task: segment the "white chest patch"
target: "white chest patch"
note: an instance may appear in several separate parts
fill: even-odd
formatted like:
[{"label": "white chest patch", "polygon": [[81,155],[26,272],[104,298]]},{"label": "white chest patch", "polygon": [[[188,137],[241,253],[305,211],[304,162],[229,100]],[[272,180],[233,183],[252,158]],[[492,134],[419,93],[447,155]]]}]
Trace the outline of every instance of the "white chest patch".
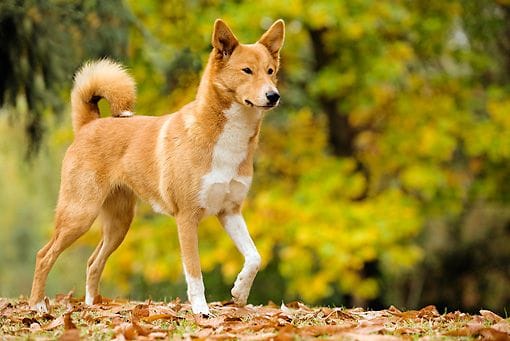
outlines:
[{"label": "white chest patch", "polygon": [[224,114],[227,120],[219,137],[213,149],[212,162],[210,171],[203,176],[199,198],[201,207],[205,208],[205,215],[214,215],[223,209],[228,210],[234,205],[242,202],[245,198],[251,184],[251,176],[238,176],[238,169],[241,162],[245,160],[248,150],[249,140],[253,135],[260,119],[260,113],[251,111],[255,109],[245,108],[238,104],[233,104]]}]

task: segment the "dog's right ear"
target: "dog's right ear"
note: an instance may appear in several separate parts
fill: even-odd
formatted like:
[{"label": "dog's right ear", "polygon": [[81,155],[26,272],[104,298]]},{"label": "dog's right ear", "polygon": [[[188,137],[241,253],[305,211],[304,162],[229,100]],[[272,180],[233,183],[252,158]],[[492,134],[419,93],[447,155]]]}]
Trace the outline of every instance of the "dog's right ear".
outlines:
[{"label": "dog's right ear", "polygon": [[212,45],[217,51],[221,56],[226,57],[230,56],[234,50],[239,44],[238,40],[230,29],[224,21],[220,19],[216,19],[214,26],[214,29],[212,37]]}]

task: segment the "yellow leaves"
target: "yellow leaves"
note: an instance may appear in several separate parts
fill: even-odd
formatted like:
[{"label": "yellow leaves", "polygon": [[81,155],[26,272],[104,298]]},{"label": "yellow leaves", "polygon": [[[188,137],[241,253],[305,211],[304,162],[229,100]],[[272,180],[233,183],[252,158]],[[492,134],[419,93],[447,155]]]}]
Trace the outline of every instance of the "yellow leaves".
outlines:
[{"label": "yellow leaves", "polygon": [[420,191],[426,198],[431,199],[435,193],[436,189],[444,184],[445,182],[444,176],[440,169],[435,165],[427,164],[416,164],[408,167],[401,173],[400,178],[405,188],[416,190]]},{"label": "yellow leaves", "polygon": [[424,256],[423,250],[415,245],[393,245],[389,246],[382,258],[382,262],[385,270],[386,271],[393,274],[411,270],[413,266],[422,260]]},{"label": "yellow leaves", "polygon": [[309,87],[312,94],[323,97],[330,98],[337,98],[344,95],[346,93],[352,88],[356,81],[358,76],[354,69],[341,72],[332,67],[331,68],[325,67],[321,72],[316,75],[316,77]]},{"label": "yellow leaves", "polygon": [[378,296],[379,292],[379,286],[375,278],[368,278],[360,281],[356,286],[353,291],[353,292],[355,296],[364,298],[368,299],[372,299]]},{"label": "yellow leaves", "polygon": [[346,22],[342,23],[343,33],[345,34],[345,38],[349,39],[354,40],[360,39],[364,33],[364,27],[357,21],[353,20],[349,20]]},{"label": "yellow leaves", "polygon": [[307,20],[316,28],[326,27],[335,25],[338,21],[339,15],[343,10],[343,5],[339,2],[323,2],[315,1],[310,4],[307,9]]},{"label": "yellow leaves", "polygon": [[510,114],[509,116],[510,108],[510,99],[505,98],[501,100],[492,99],[487,102],[487,109],[488,113],[495,123],[496,123],[503,128],[510,128]]},{"label": "yellow leaves", "polygon": [[418,137],[417,152],[420,155],[427,156],[446,161],[451,159],[454,150],[457,145],[454,137],[449,132],[441,131],[436,125],[430,124],[420,129]]}]

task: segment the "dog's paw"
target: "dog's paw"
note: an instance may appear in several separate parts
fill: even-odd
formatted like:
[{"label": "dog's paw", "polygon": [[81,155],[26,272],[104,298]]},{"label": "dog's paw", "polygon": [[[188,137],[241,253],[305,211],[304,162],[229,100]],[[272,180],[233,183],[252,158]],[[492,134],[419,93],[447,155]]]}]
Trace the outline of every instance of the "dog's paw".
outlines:
[{"label": "dog's paw", "polygon": [[236,305],[242,306],[246,305],[249,293],[250,292],[246,292],[246,290],[239,289],[237,286],[233,286],[235,287],[231,290],[232,298],[233,300]]},{"label": "dog's paw", "polygon": [[35,305],[31,308],[37,312],[42,314],[49,313],[49,300],[46,296],[45,298],[35,304]]},{"label": "dog's paw", "polygon": [[210,314],[209,307],[208,307],[206,302],[204,301],[205,302],[192,303],[192,312],[197,315],[201,315],[205,317],[208,317]]}]

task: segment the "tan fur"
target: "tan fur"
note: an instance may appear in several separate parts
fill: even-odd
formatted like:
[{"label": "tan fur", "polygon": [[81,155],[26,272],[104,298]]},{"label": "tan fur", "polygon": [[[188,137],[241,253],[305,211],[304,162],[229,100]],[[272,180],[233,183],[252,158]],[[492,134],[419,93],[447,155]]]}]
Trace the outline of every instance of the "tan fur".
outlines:
[{"label": "tan fur", "polygon": [[[241,45],[223,21],[217,19],[212,39],[213,47],[197,93],[196,99],[174,114],[160,117],[136,116],[128,118],[99,118],[98,99],[102,97],[108,100],[113,115],[117,116],[124,111],[132,111],[135,99],[135,83],[122,66],[108,60],[86,63],[77,74],[71,96],[73,124],[75,139],[67,151],[63,161],[60,190],[55,217],[55,231],[50,241],[38,252],[30,302],[33,307],[43,299],[47,275],[59,254],[87,231],[99,214],[104,224],[102,240],[88,261],[87,274],[87,292],[94,296],[98,294],[98,283],[107,258],[122,242],[134,215],[135,199],[138,196],[176,218],[184,268],[191,278],[201,278],[197,233],[198,224],[205,212],[199,201],[199,196],[204,187],[204,176],[211,171],[215,147],[228,121],[225,113],[231,108],[243,107],[239,112],[250,132],[244,160],[238,165],[237,176],[251,176],[253,172],[253,155],[257,144],[263,110],[268,107],[260,93],[275,88],[276,76],[279,65],[279,50],[283,42],[284,29],[283,21],[277,21],[262,37],[258,44]],[[242,202],[236,202],[218,211],[218,216],[238,213]],[[248,76],[241,69],[250,67],[254,73]],[[269,76],[267,69],[271,68],[275,71]]]},{"label": "tan fur", "polygon": [[113,116],[120,116],[123,111],[132,111],[134,107],[136,92],[135,82],[122,66],[107,59],[92,63],[86,63],[77,73],[74,80],[74,86],[71,96],[72,115],[73,127],[75,133],[85,124],[99,117],[99,111],[97,103],[100,98],[105,98],[110,104],[110,108]]}]

